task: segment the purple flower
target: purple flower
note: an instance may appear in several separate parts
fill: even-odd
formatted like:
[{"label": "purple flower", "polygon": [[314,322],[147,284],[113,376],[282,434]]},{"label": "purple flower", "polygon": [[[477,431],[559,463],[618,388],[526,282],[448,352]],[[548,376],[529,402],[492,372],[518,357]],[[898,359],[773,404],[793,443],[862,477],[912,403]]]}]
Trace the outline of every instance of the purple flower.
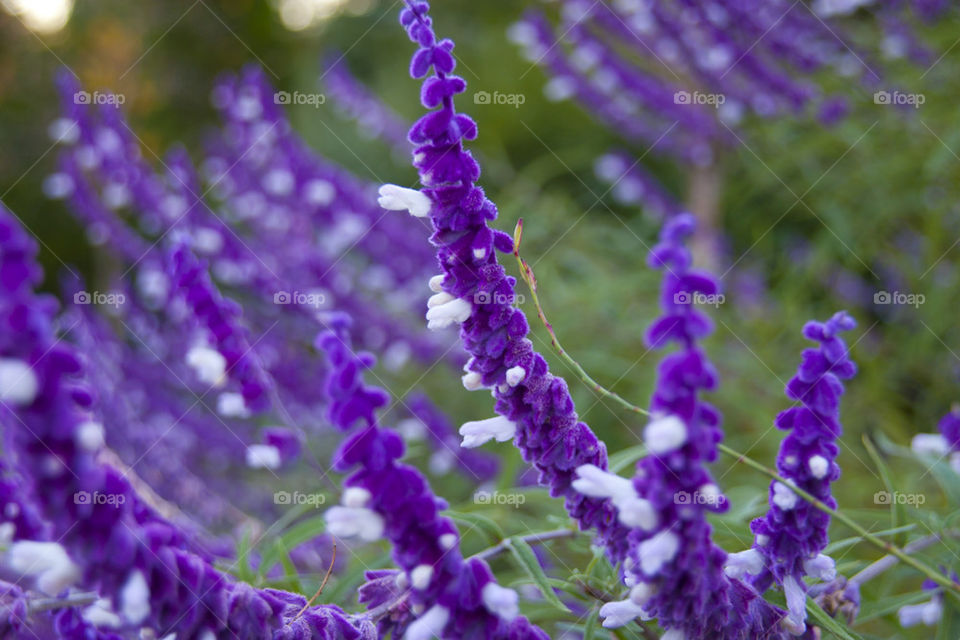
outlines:
[{"label": "purple flower", "polygon": [[835,579],[834,561],[822,553],[828,542],[829,516],[800,498],[790,487],[801,488],[832,508],[837,508],[829,487],[841,474],[835,461],[838,451],[836,442],[841,433],[839,402],[844,389],[841,381],[855,376],[856,368],[839,333],[853,329],[857,323],[844,312],[839,312],[825,322],[811,322],[804,326],[803,333],[806,338],[819,343],[818,349],[805,349],[797,373],[787,384],[786,395],[800,404],[779,413],[775,426],[788,432],[781,445],[777,461],[777,470],[790,484],[772,481],[769,491],[770,508],[766,516],[753,521],[751,528],[756,537],[753,549],[731,557],[728,572],[740,575],[749,574],[752,584],[761,594],[775,582],[785,590],[789,613],[787,623],[797,634],[805,629],[806,607],[806,588],[803,577],[810,576],[829,581]]}]

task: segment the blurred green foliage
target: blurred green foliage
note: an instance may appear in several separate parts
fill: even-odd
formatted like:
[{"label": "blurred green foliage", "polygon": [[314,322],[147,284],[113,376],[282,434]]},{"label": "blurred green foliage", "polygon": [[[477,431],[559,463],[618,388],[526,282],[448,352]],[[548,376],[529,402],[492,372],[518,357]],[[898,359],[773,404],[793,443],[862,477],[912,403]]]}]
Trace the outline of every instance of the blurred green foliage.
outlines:
[{"label": "blurred green foliage", "polygon": [[[850,338],[860,370],[843,401],[842,478],[834,487],[841,507],[873,532],[891,528],[891,510],[872,499],[885,485],[862,440],[867,437],[907,445],[915,432],[929,432],[960,394],[960,325],[955,321],[960,294],[960,189],[956,183],[960,166],[960,48],[956,47],[957,20],[948,20],[920,32],[942,59],[929,69],[901,63],[884,68],[878,88],[836,83],[852,99],[853,115],[833,129],[804,119],[745,123],[742,144],[723,157],[722,226],[731,269],[724,277],[728,301],[712,313],[718,329],[706,344],[723,382],[711,399],[723,410],[729,444],[772,466],[780,438],[772,418],[789,404],[782,389],[800,361],[802,324],[846,307],[861,324]],[[342,50],[351,69],[407,119],[419,115],[418,85],[406,76],[410,46],[395,22],[397,2],[379,2],[365,15],[339,17],[306,32],[289,32],[263,0],[80,1],[67,28],[55,35],[32,35],[16,18],[0,13],[0,196],[42,240],[48,275],[62,269],[61,260],[97,277],[98,259],[63,205],[44,200],[40,186],[56,155],[44,130],[59,110],[51,78],[63,64],[75,71],[89,90],[111,89],[127,96],[125,110],[148,158],[154,161],[179,140],[199,159],[205,132],[217,123],[207,96],[218,74],[252,63],[264,66],[280,90],[316,91],[322,53]],[[640,405],[649,397],[659,354],[646,351],[642,333],[657,311],[659,274],[646,268],[645,257],[659,226],[640,211],[616,204],[591,171],[595,157],[614,146],[629,146],[574,105],[548,103],[542,96],[543,75],[506,42],[504,31],[528,3],[443,0],[433,8],[438,32],[456,40],[461,73],[471,86],[460,106],[478,120],[481,135],[473,147],[484,163],[483,185],[500,208],[499,227],[510,232],[519,217],[525,220],[523,255],[537,271],[544,307],[566,348],[595,378]],[[414,173],[336,115],[328,104],[291,108],[294,127],[320,152],[373,182],[413,183]],[[956,507],[921,463],[881,445],[895,488],[927,496],[922,509],[905,508],[911,539],[956,522]],[[732,552],[750,545],[747,523],[765,509],[766,479],[721,458],[713,470],[736,503],[732,513],[716,519],[717,541]],[[563,524],[563,508],[536,488],[523,507],[474,505],[468,484],[445,481],[440,490],[457,510],[482,513],[512,536]],[[642,423],[584,387],[550,351],[546,334],[538,326],[534,339],[557,373],[567,377],[581,415],[615,451],[637,444]],[[866,587],[864,611],[878,612],[853,628],[867,638],[929,638],[932,630],[901,631],[889,605],[919,590],[920,576],[898,567]],[[487,394],[467,396],[456,378],[436,369],[419,382],[420,372],[386,378],[399,396],[413,384],[423,388],[458,422],[492,414]],[[582,577],[592,556],[584,538],[550,544],[548,575],[612,588],[616,576]],[[927,96],[916,111],[873,104],[872,90],[895,87]],[[881,555],[863,542],[837,552],[838,565],[847,576]],[[648,156],[644,162],[680,198],[687,178],[681,169]],[[579,618],[526,602],[523,610],[556,632]],[[472,90],[525,94],[522,106],[472,104]],[[351,588],[361,577],[349,573],[333,579],[326,596],[352,609]],[[873,305],[878,290],[924,294],[919,307]],[[954,540],[920,554],[931,564],[960,565]],[[493,562],[504,583],[526,576],[505,553]],[[358,550],[361,568],[387,565],[381,549]],[[464,534],[468,553],[493,543],[475,527]],[[868,299],[858,302],[844,295],[854,277]],[[853,24],[866,47],[874,36],[870,24]],[[748,275],[762,284],[756,295],[736,282]],[[315,588],[322,576],[301,577],[305,589]],[[835,541],[852,535],[839,524],[833,531]],[[520,466],[513,451],[503,444],[497,450]]]}]

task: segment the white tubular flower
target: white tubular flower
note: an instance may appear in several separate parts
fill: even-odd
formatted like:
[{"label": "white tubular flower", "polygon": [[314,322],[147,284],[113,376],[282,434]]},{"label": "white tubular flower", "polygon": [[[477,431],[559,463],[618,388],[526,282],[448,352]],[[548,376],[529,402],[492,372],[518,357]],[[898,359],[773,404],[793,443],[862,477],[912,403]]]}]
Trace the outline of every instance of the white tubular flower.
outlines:
[{"label": "white tubular flower", "polygon": [[907,628],[921,623],[927,626],[935,626],[940,620],[942,616],[942,605],[938,598],[924,603],[903,606],[898,611],[898,616],[901,626]]},{"label": "white tubular flower", "polygon": [[674,415],[670,415],[653,419],[644,429],[643,439],[648,450],[655,455],[661,455],[675,450],[682,446],[687,440],[687,427],[681,419]]},{"label": "white tubular flower", "polygon": [[918,434],[913,437],[911,444],[911,449],[919,455],[931,455],[942,456],[950,452],[950,447],[945,438],[939,434],[928,434]]},{"label": "white tubular flower", "polygon": [[602,470],[593,464],[580,465],[576,470],[577,477],[572,483],[572,487],[581,494],[596,498],[607,498],[622,501],[638,498],[630,480]]},{"label": "white tubular flower", "polygon": [[436,306],[450,302],[456,299],[451,295],[445,292],[440,292],[435,294],[428,299],[427,304],[427,308],[432,308]]},{"label": "white tubular flower", "polygon": [[418,190],[400,187],[392,184],[384,184],[379,189],[379,195],[378,202],[381,207],[388,210],[405,210],[415,217],[426,217],[430,212],[433,202],[424,194]]},{"label": "white tubular flower", "polygon": [[80,576],[79,567],[72,562],[62,546],[54,542],[18,541],[9,549],[7,564],[12,571],[23,575],[35,577],[37,588],[45,594],[53,596],[58,594],[78,580]]},{"label": "white tubular flower", "polygon": [[806,594],[802,585],[791,575],[787,575],[784,579],[783,584],[786,599],[788,614],[783,622],[784,626],[792,633],[799,635],[806,630],[806,626],[805,622],[806,616]]},{"label": "white tubular flower", "polygon": [[655,588],[650,583],[640,582],[631,588],[629,599],[634,603],[642,607],[649,601],[656,592]]},{"label": "white tubular flower", "polygon": [[773,486],[774,494],[772,500],[776,506],[785,511],[789,511],[796,506],[798,499],[797,494],[788,486],[780,482],[775,482]]},{"label": "white tubular flower", "polygon": [[482,601],[486,609],[491,613],[507,621],[514,620],[519,614],[518,595],[515,590],[503,587],[492,581],[483,586],[482,593]]},{"label": "white tubular flower", "polygon": [[502,416],[495,417],[483,420],[464,423],[459,430],[459,434],[464,437],[461,446],[465,448],[474,448],[494,439],[499,442],[504,442],[512,439],[516,432],[517,425],[513,422]]},{"label": "white tubular flower", "polygon": [[428,284],[429,289],[435,293],[439,293],[443,291],[442,286],[443,281],[445,277],[444,274],[440,274],[433,276],[429,279]]},{"label": "white tubular flower", "polygon": [[457,543],[458,538],[456,534],[452,533],[448,533],[440,536],[438,540],[441,546],[445,550],[449,550],[453,548]]},{"label": "white tubular flower", "polygon": [[214,386],[221,386],[225,383],[226,365],[226,360],[222,354],[208,346],[195,346],[189,350],[186,356],[186,362],[195,372],[197,376],[202,382]]},{"label": "white tubular flower", "polygon": [[248,467],[256,469],[261,468],[273,470],[278,468],[281,463],[281,457],[279,449],[275,446],[262,444],[255,444],[249,446],[246,451],[246,463]]},{"label": "white tubular flower", "polygon": [[121,607],[121,615],[132,624],[136,625],[146,619],[150,612],[150,590],[143,573],[136,569],[130,575],[120,593]]},{"label": "white tubular flower", "polygon": [[374,541],[382,537],[385,526],[384,520],[378,513],[363,507],[333,506],[325,514],[328,530],[332,535],[343,538],[356,537],[368,542]]},{"label": "white tubular flower", "polygon": [[434,605],[410,624],[404,634],[404,640],[430,640],[441,637],[441,632],[448,622],[450,615],[449,610],[439,605]]},{"label": "white tubular flower", "polygon": [[345,489],[341,498],[341,502],[344,506],[354,508],[361,508],[366,506],[372,498],[372,494],[366,489],[362,487],[349,487]]},{"label": "white tubular flower", "polygon": [[100,598],[87,608],[83,610],[81,615],[84,621],[97,627],[114,628],[119,628],[122,624],[122,620],[112,609],[111,601],[108,599]]},{"label": "white tubular flower", "polygon": [[754,549],[748,549],[746,550],[728,555],[724,567],[724,571],[727,576],[732,579],[742,579],[744,575],[757,575],[763,570],[764,566],[763,556]]},{"label": "white tubular flower", "polygon": [[455,323],[461,323],[468,319],[471,315],[473,310],[471,304],[465,300],[457,298],[447,302],[433,307],[429,309],[426,315],[428,322],[428,329],[433,330],[445,329]]},{"label": "white tubular flower", "polygon": [[9,358],[0,358],[0,402],[7,403],[18,406],[26,406],[33,402],[39,389],[39,383],[33,369],[23,360]]},{"label": "white tubular flower", "polygon": [[656,510],[650,501],[637,497],[632,497],[626,500],[618,501],[614,500],[614,504],[619,510],[618,518],[620,522],[627,526],[642,529],[646,531],[651,531],[657,526],[658,518]]},{"label": "white tubular flower", "polygon": [[415,567],[410,573],[410,582],[414,589],[425,590],[429,585],[434,573],[433,565],[423,564]]},{"label": "white tubular flower", "polygon": [[469,391],[474,391],[483,388],[482,375],[476,372],[469,372],[461,377],[462,383],[465,389]]},{"label": "white tubular flower", "polygon": [[836,578],[836,570],[834,560],[825,554],[819,554],[815,557],[804,560],[803,564],[804,572],[808,575],[824,581],[830,581]]},{"label": "white tubular flower", "polygon": [[102,425],[93,421],[86,421],[78,426],[75,435],[75,439],[79,447],[88,452],[97,452],[104,444],[104,429]]},{"label": "white tubular flower", "polygon": [[250,413],[241,394],[233,392],[224,392],[217,397],[217,411],[222,417],[241,418],[250,417]]},{"label": "white tubular flower", "polygon": [[813,455],[808,460],[808,467],[812,476],[817,479],[822,479],[826,477],[829,471],[830,463],[825,457],[818,455]]},{"label": "white tubular flower", "polygon": [[599,614],[603,619],[602,626],[606,628],[616,628],[624,626],[637,618],[644,620],[650,619],[642,608],[631,600],[626,598],[626,600],[609,602],[601,607]]},{"label": "white tubular flower", "polygon": [[679,538],[669,530],[663,530],[640,544],[638,549],[641,569],[644,574],[651,576],[659,572],[663,565],[674,558],[679,548]]},{"label": "white tubular flower", "polygon": [[508,369],[506,373],[506,382],[511,387],[515,387],[521,383],[525,379],[527,372],[522,366],[515,366]]}]

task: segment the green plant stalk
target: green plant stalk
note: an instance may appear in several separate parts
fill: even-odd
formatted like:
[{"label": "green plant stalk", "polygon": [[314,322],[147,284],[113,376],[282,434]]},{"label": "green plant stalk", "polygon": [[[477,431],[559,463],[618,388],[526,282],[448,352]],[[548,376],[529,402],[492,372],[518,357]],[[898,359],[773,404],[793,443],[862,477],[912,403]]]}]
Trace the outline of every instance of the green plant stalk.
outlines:
[{"label": "green plant stalk", "polygon": [[[922,573],[960,599],[960,586],[928,566],[912,557],[897,546],[887,542],[872,534],[849,517],[833,509],[823,502],[779,475],[776,471],[722,443],[717,445],[719,451],[785,485],[816,508],[845,524],[869,542]],[[514,232],[514,253],[521,271],[521,276],[528,286],[538,315],[551,337],[551,342],[558,355],[574,369],[585,384],[600,394],[616,401],[631,412],[646,415],[650,413],[598,384],[561,346],[552,326],[548,321],[538,298],[536,280],[531,267],[520,257],[519,250],[522,233],[522,220],[520,218]]]},{"label": "green plant stalk", "polygon": [[531,267],[519,256],[519,247],[522,236],[522,217],[518,221],[514,234],[514,255],[517,260],[522,278],[529,288],[539,319],[545,327],[550,337],[552,347],[557,353],[577,374],[585,384],[597,393],[616,402],[629,411],[643,415],[651,415],[648,411],[629,402],[617,393],[606,388],[593,379],[574,358],[570,356],[562,346],[552,326],[546,317],[538,297],[536,280]]}]

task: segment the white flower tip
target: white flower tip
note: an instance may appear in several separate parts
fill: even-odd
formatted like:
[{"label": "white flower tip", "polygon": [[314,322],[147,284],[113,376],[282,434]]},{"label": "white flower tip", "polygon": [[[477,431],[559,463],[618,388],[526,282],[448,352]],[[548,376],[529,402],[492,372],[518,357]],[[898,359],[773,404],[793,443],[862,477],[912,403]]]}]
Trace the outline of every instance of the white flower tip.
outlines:
[{"label": "white flower tip", "polygon": [[629,597],[633,603],[641,607],[645,605],[656,592],[654,586],[646,582],[641,582],[634,585],[631,589]]},{"label": "white flower tip", "polygon": [[36,577],[36,588],[48,595],[56,595],[80,579],[80,569],[71,560],[62,546],[54,542],[19,541],[10,546],[7,564],[10,569],[19,574]]},{"label": "white flower tip", "polygon": [[246,406],[242,395],[234,392],[224,392],[219,395],[217,399],[217,411],[222,417],[237,418],[245,418],[250,416],[250,413]]},{"label": "white flower tip", "polygon": [[281,463],[281,457],[279,449],[275,446],[262,444],[255,444],[249,446],[246,451],[246,463],[248,467],[256,469],[261,468],[274,470],[278,468]]},{"label": "white flower tip", "polygon": [[445,303],[429,308],[425,318],[428,320],[428,329],[433,330],[443,329],[448,327],[455,323],[461,323],[467,320],[471,316],[473,309],[471,304],[465,300],[459,298],[455,298]]},{"label": "white flower tip", "polygon": [[217,351],[207,346],[195,346],[190,349],[186,356],[186,362],[195,372],[197,376],[202,382],[215,386],[221,386],[225,383],[226,363],[224,356]]},{"label": "white flower tip", "polygon": [[378,202],[381,207],[388,210],[405,210],[415,217],[425,217],[430,213],[432,202],[425,194],[420,191],[389,184],[384,184],[379,189],[379,195]]},{"label": "white flower tip", "polygon": [[745,575],[757,575],[764,569],[764,562],[763,557],[760,553],[753,549],[746,550],[728,555],[724,567],[724,571],[727,576],[732,579],[740,579]]},{"label": "white flower tip", "polygon": [[657,526],[658,518],[656,510],[650,501],[637,497],[634,497],[621,501],[613,500],[619,511],[618,518],[620,522],[627,526],[642,529],[646,531],[651,531]]},{"label": "white flower tip", "polygon": [[437,306],[453,301],[455,298],[451,295],[445,292],[440,292],[435,294],[428,299],[427,304],[428,309]]},{"label": "white flower tip", "polygon": [[441,637],[442,632],[448,621],[450,616],[449,610],[440,605],[435,605],[409,624],[404,635],[404,640],[431,640]]},{"label": "white flower tip", "polygon": [[80,448],[88,452],[97,452],[104,444],[104,429],[102,425],[96,422],[91,421],[87,421],[78,425],[75,437],[76,441]]},{"label": "white flower tip", "polygon": [[457,543],[457,535],[453,533],[448,533],[440,536],[439,541],[440,546],[445,550],[449,550],[455,547]]},{"label": "white flower tip", "polygon": [[669,530],[664,530],[644,541],[639,546],[640,568],[645,575],[652,576],[659,572],[662,566],[674,558],[679,548],[679,538]]},{"label": "white flower tip", "polygon": [[31,366],[22,360],[10,358],[0,358],[0,402],[8,403],[17,406],[26,406],[33,402],[39,390],[39,382]]},{"label": "white flower tip", "polygon": [[511,387],[515,387],[521,383],[526,378],[526,370],[521,366],[515,366],[508,369],[506,373],[506,382]]},{"label": "white flower tip", "polygon": [[487,252],[485,248],[479,248],[477,249],[473,249],[473,254],[475,259],[479,260],[483,260],[486,256]]},{"label": "white flower tip", "polygon": [[808,467],[813,478],[820,479],[825,478],[829,471],[829,462],[825,457],[818,455],[813,455],[808,460]]},{"label": "white flower tip", "polygon": [[130,575],[121,591],[120,597],[121,601],[121,615],[132,624],[138,624],[147,618],[150,612],[150,590],[143,573],[136,569]]},{"label": "white flower tip", "polygon": [[901,626],[905,627],[911,627],[921,623],[927,626],[934,626],[938,623],[942,616],[942,604],[937,600],[932,600],[924,603],[902,606],[898,611],[898,616]]},{"label": "white flower tip", "polygon": [[483,420],[464,423],[459,430],[459,434],[465,438],[460,446],[467,448],[479,446],[492,439],[501,442],[509,441],[515,436],[517,425],[505,417],[495,415],[495,417]]},{"label": "white flower tip", "polygon": [[783,581],[784,592],[786,599],[788,614],[784,620],[783,624],[790,632],[798,635],[802,633],[806,630],[806,594],[804,586],[800,583],[791,575],[787,575]]},{"label": "white flower tip", "polygon": [[630,623],[637,618],[646,619],[646,615],[641,606],[640,606],[628,599],[626,600],[609,602],[601,607],[599,614],[603,619],[602,626],[605,628],[618,628]]},{"label": "white flower tip", "polygon": [[476,372],[469,372],[461,377],[464,388],[470,391],[477,390],[483,388],[482,375]]},{"label": "white flower tip", "polygon": [[806,574],[824,581],[830,581],[836,578],[836,572],[835,561],[830,557],[824,554],[819,554],[815,557],[804,560],[803,565]]},{"label": "white flower tip", "polygon": [[372,498],[371,492],[363,487],[354,487],[345,488],[342,496],[341,501],[344,506],[354,508],[362,508],[367,506]]},{"label": "white flower tip", "polygon": [[788,512],[796,506],[798,499],[797,494],[788,486],[780,482],[775,482],[773,487],[774,494],[772,498],[773,503],[781,509]]},{"label": "white flower tip", "polygon": [[481,593],[484,606],[491,613],[507,621],[511,621],[519,615],[518,596],[517,592],[512,589],[506,588],[499,585],[495,582],[491,581],[484,585]]},{"label": "white flower tip", "polygon": [[673,415],[653,419],[644,429],[644,442],[650,452],[656,455],[661,455],[675,450],[682,446],[687,440],[687,428],[684,422],[678,417]]},{"label": "white flower tip", "polygon": [[428,284],[429,289],[435,293],[439,293],[443,291],[442,286],[445,277],[444,274],[440,274],[433,276],[429,279]]},{"label": "white flower tip", "polygon": [[912,440],[911,445],[911,449],[916,453],[920,455],[931,455],[940,456],[945,455],[950,451],[950,447],[945,438],[939,434],[929,434],[925,433],[915,435]]},{"label": "white flower tip", "polygon": [[415,567],[410,573],[410,582],[414,589],[422,590],[426,589],[429,585],[434,573],[433,565],[423,564]]},{"label": "white flower tip", "polygon": [[365,541],[371,542],[378,539],[383,535],[385,524],[383,518],[377,513],[369,509],[360,507],[333,506],[325,514],[329,534],[342,538],[357,537]]}]

